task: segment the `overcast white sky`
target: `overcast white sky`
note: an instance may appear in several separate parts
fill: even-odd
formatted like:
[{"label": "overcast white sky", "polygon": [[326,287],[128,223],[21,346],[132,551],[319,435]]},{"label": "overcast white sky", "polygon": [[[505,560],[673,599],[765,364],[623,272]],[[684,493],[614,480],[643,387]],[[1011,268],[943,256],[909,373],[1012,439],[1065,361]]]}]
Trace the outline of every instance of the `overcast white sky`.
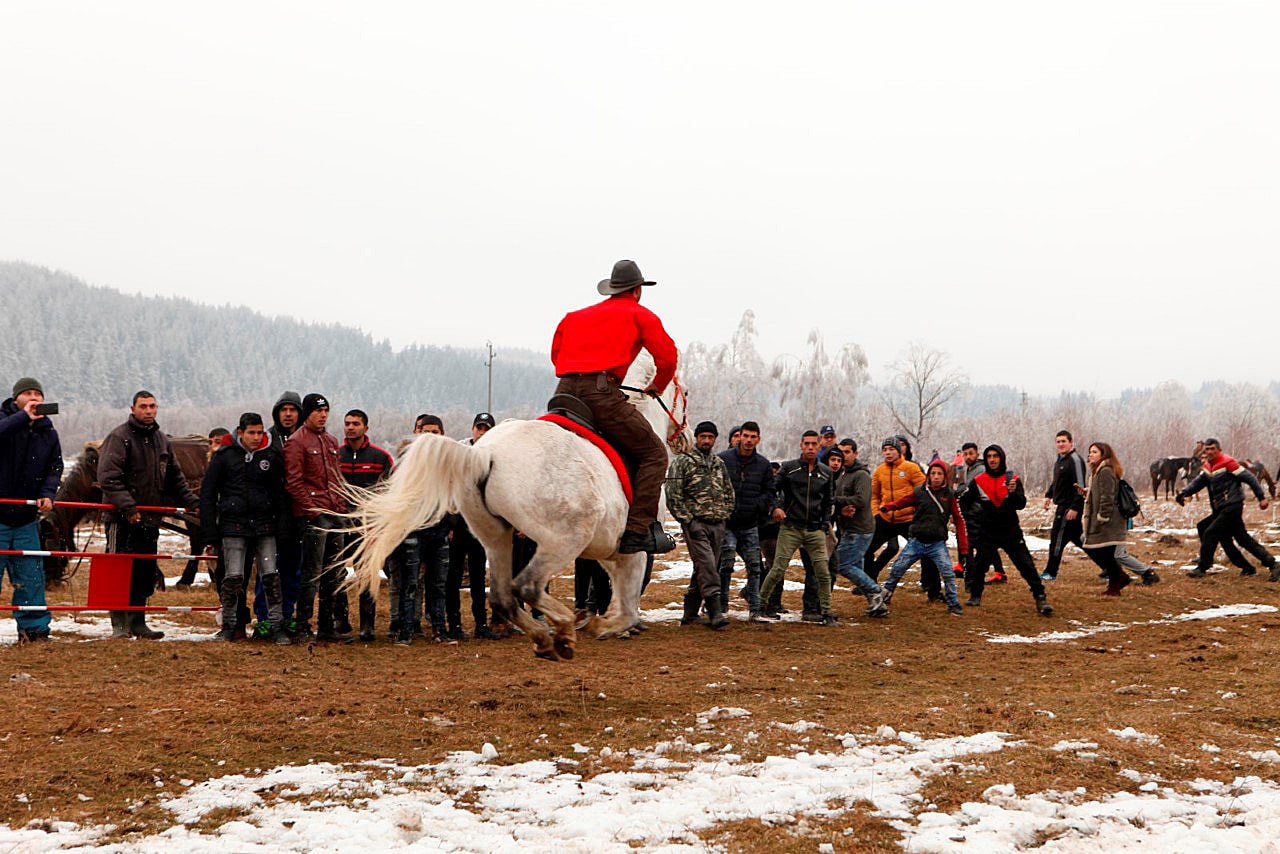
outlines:
[{"label": "overcast white sky", "polygon": [[866,348],[876,380],[910,338],[927,338],[980,383],[1009,383],[1039,394],[1070,388],[1107,394],[1168,379],[1270,382],[1279,312],[1277,245],[1280,221],[1280,2],[919,3],[877,1],[822,4],[734,3],[172,3],[3,3],[0,17],[0,259],[27,260],[123,290],[250,305],[264,312],[347,323],[398,343],[545,347],[561,314],[596,299],[594,286],[618,258],[633,257],[659,285],[645,294],[678,343],[727,341],[745,307],[757,311],[765,354],[802,353],[809,328],[820,327],[832,352],[848,340]]}]

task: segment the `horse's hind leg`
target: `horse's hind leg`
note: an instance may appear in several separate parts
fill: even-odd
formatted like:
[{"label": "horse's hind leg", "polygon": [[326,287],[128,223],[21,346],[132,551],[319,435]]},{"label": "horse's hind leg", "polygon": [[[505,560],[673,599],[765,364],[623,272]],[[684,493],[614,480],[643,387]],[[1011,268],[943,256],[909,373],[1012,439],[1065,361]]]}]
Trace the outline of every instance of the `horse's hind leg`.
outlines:
[{"label": "horse's hind leg", "polygon": [[527,604],[543,612],[554,631],[540,624],[527,613],[523,615],[529,621],[530,629],[520,622],[521,628],[532,636],[537,648],[535,655],[546,658],[572,659],[576,645],[573,612],[546,591],[547,585],[556,572],[571,564],[576,555],[573,551],[548,547],[540,542],[538,550],[529,562],[513,580],[517,594]]},{"label": "horse's hind leg", "polygon": [[617,636],[635,626],[639,619],[638,609],[647,556],[643,553],[618,555],[610,559],[600,561],[608,573],[613,587],[613,596],[608,613],[598,625],[597,638],[604,639]]}]

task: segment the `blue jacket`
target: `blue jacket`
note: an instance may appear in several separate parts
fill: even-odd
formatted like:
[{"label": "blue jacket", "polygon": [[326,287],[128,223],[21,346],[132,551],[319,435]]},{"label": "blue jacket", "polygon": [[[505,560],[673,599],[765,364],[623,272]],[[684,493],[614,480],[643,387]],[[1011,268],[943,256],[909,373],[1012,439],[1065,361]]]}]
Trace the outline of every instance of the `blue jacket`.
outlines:
[{"label": "blue jacket", "polygon": [[744,464],[736,448],[730,448],[717,455],[724,461],[735,495],[735,507],[726,524],[727,529],[738,531],[749,530],[763,523],[774,507],[774,485],[770,461],[757,451]]},{"label": "blue jacket", "polygon": [[[54,498],[60,485],[63,463],[59,438],[48,416],[33,422],[11,397],[0,404],[0,497],[22,499]],[[36,520],[38,512],[34,506],[0,505],[0,523],[12,526],[26,525]]]}]

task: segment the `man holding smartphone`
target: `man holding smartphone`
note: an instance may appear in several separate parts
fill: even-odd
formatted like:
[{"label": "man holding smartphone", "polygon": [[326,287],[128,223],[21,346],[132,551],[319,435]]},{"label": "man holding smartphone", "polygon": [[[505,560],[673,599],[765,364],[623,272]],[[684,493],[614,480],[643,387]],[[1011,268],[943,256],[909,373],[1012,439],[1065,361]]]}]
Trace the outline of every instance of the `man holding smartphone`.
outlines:
[{"label": "man holding smartphone", "polygon": [[[59,437],[45,411],[56,411],[56,404],[45,404],[42,386],[35,378],[25,377],[16,382],[12,390],[13,396],[0,404],[0,498],[36,501],[35,505],[0,505],[0,550],[37,550],[41,548],[36,520],[38,513],[49,511],[60,483],[63,467]],[[0,581],[6,568],[13,586],[13,605],[45,605],[45,579],[42,561],[39,557],[0,555]],[[48,642],[50,619],[49,611],[20,611],[15,614],[20,642]]]}]

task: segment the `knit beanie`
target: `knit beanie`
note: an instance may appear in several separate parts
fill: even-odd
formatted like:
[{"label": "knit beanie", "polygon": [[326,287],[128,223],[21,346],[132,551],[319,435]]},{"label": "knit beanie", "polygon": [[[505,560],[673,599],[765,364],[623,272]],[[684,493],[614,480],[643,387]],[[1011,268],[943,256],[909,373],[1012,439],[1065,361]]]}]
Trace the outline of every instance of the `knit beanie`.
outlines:
[{"label": "knit beanie", "polygon": [[304,421],[313,412],[321,408],[329,409],[329,405],[328,401],[323,395],[316,393],[310,393],[303,397],[301,411]]},{"label": "knit beanie", "polygon": [[709,433],[718,438],[718,430],[715,424],[710,421],[703,421],[698,424],[693,432],[695,436],[700,435],[705,433]]},{"label": "knit beanie", "polygon": [[44,391],[39,381],[30,377],[23,377],[16,382],[13,387],[12,394],[15,398],[24,391],[33,390],[39,391],[43,395]]}]

